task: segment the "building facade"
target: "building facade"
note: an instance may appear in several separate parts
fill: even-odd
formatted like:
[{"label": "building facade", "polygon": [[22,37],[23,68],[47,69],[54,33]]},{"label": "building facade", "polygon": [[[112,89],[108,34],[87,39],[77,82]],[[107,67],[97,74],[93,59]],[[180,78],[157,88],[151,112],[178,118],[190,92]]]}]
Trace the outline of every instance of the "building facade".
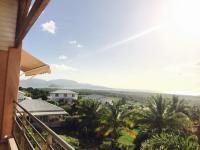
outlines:
[{"label": "building facade", "polygon": [[57,101],[70,101],[68,102],[75,100],[79,99],[78,98],[78,93],[74,92],[70,90],[55,90],[57,91],[50,92],[50,97],[49,95],[50,100]]}]

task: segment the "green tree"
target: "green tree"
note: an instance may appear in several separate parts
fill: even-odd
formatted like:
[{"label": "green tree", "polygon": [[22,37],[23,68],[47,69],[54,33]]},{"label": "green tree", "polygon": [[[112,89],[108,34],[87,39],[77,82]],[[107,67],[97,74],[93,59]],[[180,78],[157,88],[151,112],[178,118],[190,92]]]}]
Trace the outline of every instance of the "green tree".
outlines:
[{"label": "green tree", "polygon": [[179,112],[183,113],[187,115],[189,114],[189,107],[186,103],[185,100],[179,100],[178,96],[173,96],[172,99],[169,110],[170,113],[179,113]]},{"label": "green tree", "polygon": [[90,139],[96,136],[96,131],[95,131],[98,126],[99,110],[100,112],[101,107],[101,103],[97,101],[91,100],[79,100],[76,104],[73,109],[76,110],[79,117],[79,121],[78,125],[80,130],[81,135]]},{"label": "green tree", "polygon": [[[171,101],[167,99],[162,97],[161,95],[156,95],[158,96],[151,97],[146,108],[145,106],[138,114],[139,117],[137,118],[138,123],[140,124],[142,128],[146,129],[160,132],[164,129],[173,130],[173,129],[178,130],[190,130],[192,126],[192,123],[188,116],[182,111],[186,109],[184,109],[179,101]],[[177,107],[177,106],[181,106],[182,107]]]},{"label": "green tree", "polygon": [[[130,134],[135,134],[127,127],[130,127],[130,121],[128,121],[128,111],[126,108],[126,101],[123,99],[118,101],[113,101],[112,103],[108,103],[104,105],[107,106],[103,108],[101,112],[100,122],[100,126],[96,131],[103,136],[106,137],[107,141],[111,141],[110,142],[111,149],[119,149],[119,146],[120,144],[118,140],[122,135],[122,131],[130,132]],[[104,143],[108,144],[109,142],[105,142],[104,140]]]},{"label": "green tree", "polygon": [[189,111],[189,115],[192,120],[195,124],[198,124],[199,123],[200,113],[200,106],[192,106]]},{"label": "green tree", "polygon": [[199,150],[199,147],[196,136],[184,136],[178,135],[174,133],[167,133],[161,132],[163,133],[153,135],[150,139],[146,140],[142,145],[141,150]]}]

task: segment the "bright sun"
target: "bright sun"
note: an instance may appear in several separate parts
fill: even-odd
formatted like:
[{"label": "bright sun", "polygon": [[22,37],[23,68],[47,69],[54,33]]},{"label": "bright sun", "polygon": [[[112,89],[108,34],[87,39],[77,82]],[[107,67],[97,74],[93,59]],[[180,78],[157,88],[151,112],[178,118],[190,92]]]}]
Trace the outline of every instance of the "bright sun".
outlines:
[{"label": "bright sun", "polygon": [[173,0],[170,2],[174,3],[172,5],[172,15],[173,21],[172,21],[175,25],[177,29],[183,32],[200,33],[200,0]]}]

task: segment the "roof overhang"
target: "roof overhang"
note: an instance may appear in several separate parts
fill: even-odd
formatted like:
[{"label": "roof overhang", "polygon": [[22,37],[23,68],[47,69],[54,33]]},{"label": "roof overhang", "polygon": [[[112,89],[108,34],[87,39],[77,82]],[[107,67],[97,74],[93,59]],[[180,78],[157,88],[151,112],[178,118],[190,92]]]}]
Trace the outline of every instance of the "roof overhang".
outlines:
[{"label": "roof overhang", "polygon": [[40,60],[33,56],[31,54],[24,50],[22,50],[21,57],[21,61],[20,68],[22,69],[20,70],[24,72],[25,76],[32,76],[40,74],[49,73],[51,73],[50,66],[46,64]]}]

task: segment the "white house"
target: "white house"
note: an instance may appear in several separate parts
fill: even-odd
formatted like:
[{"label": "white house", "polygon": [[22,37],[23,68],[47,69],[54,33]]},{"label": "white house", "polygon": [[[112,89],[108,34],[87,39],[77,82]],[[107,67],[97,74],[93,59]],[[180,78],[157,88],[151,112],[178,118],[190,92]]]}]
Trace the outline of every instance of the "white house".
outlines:
[{"label": "white house", "polygon": [[52,100],[57,100],[58,101],[62,100],[66,101],[64,100],[70,101],[79,99],[78,98],[78,93],[68,90],[62,89],[64,90],[58,90],[51,92],[50,93],[50,97],[48,97]]}]

